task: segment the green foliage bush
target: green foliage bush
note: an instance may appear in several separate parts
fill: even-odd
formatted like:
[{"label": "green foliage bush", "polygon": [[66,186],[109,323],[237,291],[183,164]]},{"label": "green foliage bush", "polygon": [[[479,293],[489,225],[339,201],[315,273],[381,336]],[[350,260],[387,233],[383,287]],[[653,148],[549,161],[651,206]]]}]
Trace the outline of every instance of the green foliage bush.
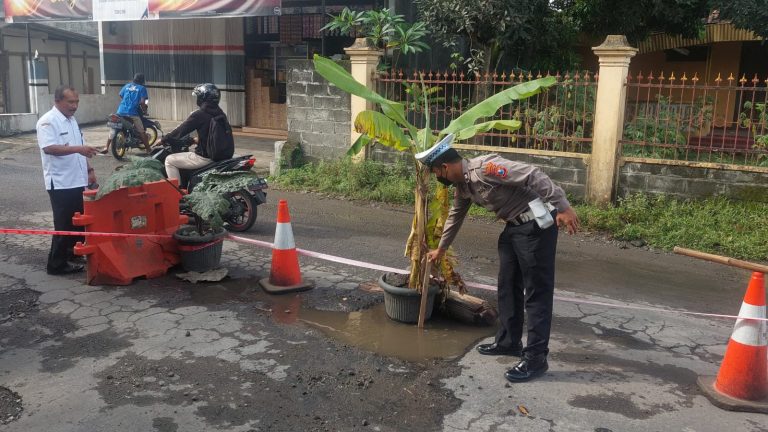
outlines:
[{"label": "green foliage bush", "polygon": [[162,174],[163,167],[163,163],[151,158],[141,158],[133,156],[129,156],[129,163],[113,173],[100,187],[95,198],[99,199],[111,192],[119,189],[123,187],[138,186],[148,182],[152,182],[162,180],[166,177]]},{"label": "green foliage bush", "polygon": [[639,194],[618,200],[617,206],[605,207],[578,205],[576,209],[586,229],[608,232],[616,239],[629,241],[641,238],[650,245],[667,250],[680,246],[745,259],[768,260],[768,226],[765,222],[765,215],[768,211],[768,204],[756,202],[736,202],[723,197],[716,197],[703,200],[678,200],[668,197]]},{"label": "green foliage bush", "polygon": [[292,190],[309,190],[317,192],[323,192],[355,199],[371,200],[399,204],[412,204],[415,185],[412,167],[403,162],[392,165],[369,161],[357,164],[348,159],[334,162],[320,162],[312,164],[307,164],[299,168],[286,170],[282,175],[275,180],[280,187]]}]

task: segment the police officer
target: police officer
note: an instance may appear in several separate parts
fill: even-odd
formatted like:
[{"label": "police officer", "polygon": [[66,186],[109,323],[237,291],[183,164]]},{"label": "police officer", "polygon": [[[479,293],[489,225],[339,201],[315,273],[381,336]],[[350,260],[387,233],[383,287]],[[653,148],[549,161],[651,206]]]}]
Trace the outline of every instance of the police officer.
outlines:
[{"label": "police officer", "polygon": [[[451,145],[455,137],[451,134],[429,149],[416,155],[417,160],[429,167],[441,183],[455,186],[454,202],[447,219],[438,248],[427,253],[430,261],[439,261],[455,238],[470,207],[473,202],[495,213],[506,225],[499,238],[498,249],[500,264],[498,280],[498,303],[500,324],[494,343],[478,345],[477,350],[484,355],[508,355],[521,357],[520,361],[504,375],[510,382],[524,382],[543,374],[548,370],[547,358],[552,316],[556,248],[558,229],[553,220],[573,234],[579,229],[579,219],[566,198],[564,191],[537,167],[503,158],[493,154],[464,160]],[[527,344],[523,348],[522,341],[524,310],[527,314]]]}]

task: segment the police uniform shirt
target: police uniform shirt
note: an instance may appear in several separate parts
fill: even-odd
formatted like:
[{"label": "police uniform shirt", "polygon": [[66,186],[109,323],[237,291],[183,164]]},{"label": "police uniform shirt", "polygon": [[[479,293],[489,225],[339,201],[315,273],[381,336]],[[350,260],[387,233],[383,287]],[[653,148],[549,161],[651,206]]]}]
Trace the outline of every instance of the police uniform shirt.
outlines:
[{"label": "police uniform shirt", "polygon": [[505,159],[495,154],[490,154],[463,161],[464,183],[455,184],[454,202],[447,219],[439,246],[445,249],[451,245],[470,207],[473,202],[495,213],[500,220],[509,221],[529,210],[528,203],[539,197],[545,202],[550,202],[560,213],[571,207],[563,190],[558,186],[538,167]]},{"label": "police uniform shirt", "polygon": [[77,153],[59,156],[46,154],[43,149],[48,146],[52,145],[83,146],[84,142],[78,124],[74,117],[67,118],[55,107],[54,107],[39,119],[36,126],[38,143],[40,150],[46,190],[52,190],[69,189],[87,186],[88,182],[87,161],[85,157]]}]

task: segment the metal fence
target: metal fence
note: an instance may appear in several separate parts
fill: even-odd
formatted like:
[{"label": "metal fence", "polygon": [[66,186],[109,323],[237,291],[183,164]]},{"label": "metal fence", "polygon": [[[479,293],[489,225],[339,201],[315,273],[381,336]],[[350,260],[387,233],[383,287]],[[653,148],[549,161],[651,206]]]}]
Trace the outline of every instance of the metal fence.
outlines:
[{"label": "metal fence", "polygon": [[768,79],[762,80],[756,76],[750,79],[744,76],[737,78],[731,75],[724,79],[719,75],[710,83],[705,83],[696,75],[688,77],[685,73],[677,76],[673,73],[667,76],[662,73],[658,75],[628,77],[624,132],[621,142],[624,157],[633,157],[760,166],[768,166]]},{"label": "metal fence", "polygon": [[[531,98],[502,107],[491,119],[520,120],[523,126],[517,131],[491,131],[479,134],[469,144],[476,147],[481,146],[503,152],[515,149],[579,153],[589,153],[591,149],[597,82],[597,76],[589,71],[554,75],[558,82],[547,91]],[[478,102],[508,87],[544,76],[543,74],[504,73],[475,77],[453,72],[414,72],[391,71],[377,74],[374,79],[377,92],[389,99],[405,104],[409,121],[420,128],[425,126],[428,117],[431,129],[441,129]]]}]

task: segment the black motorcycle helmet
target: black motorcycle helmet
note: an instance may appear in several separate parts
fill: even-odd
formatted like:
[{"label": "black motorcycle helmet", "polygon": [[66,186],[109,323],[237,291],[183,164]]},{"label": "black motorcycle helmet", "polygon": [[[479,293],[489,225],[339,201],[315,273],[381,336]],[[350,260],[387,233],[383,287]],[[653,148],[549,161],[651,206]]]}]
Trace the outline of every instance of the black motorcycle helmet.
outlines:
[{"label": "black motorcycle helmet", "polygon": [[220,100],[220,91],[214,84],[210,83],[205,83],[197,85],[194,89],[192,93],[196,98],[196,105],[201,106],[203,102],[207,102],[215,104],[218,104]]}]

